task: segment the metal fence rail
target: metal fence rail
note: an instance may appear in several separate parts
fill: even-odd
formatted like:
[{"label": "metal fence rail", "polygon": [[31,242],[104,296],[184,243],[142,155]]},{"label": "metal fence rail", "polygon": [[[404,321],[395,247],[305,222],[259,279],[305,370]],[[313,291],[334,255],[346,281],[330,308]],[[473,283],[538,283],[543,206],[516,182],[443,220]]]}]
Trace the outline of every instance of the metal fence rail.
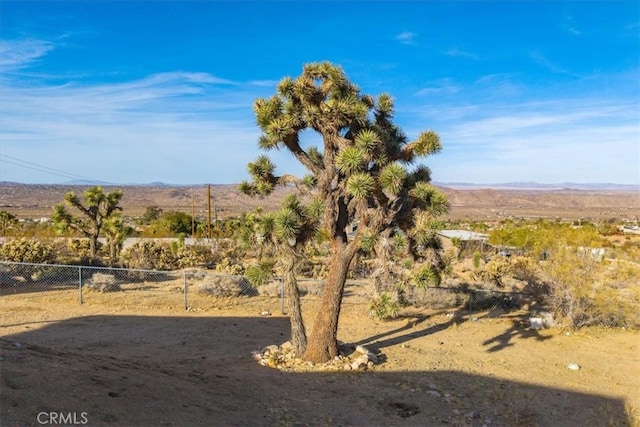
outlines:
[{"label": "metal fence rail", "polygon": [[[287,313],[282,279],[276,278],[266,285],[256,289],[243,275],[223,274],[201,269],[188,269],[177,271],[166,271],[52,264],[41,264],[0,261],[0,296],[13,295],[46,296],[54,292],[62,293],[69,302],[76,298],[78,303],[115,304],[122,306],[138,306],[142,305],[159,308],[170,308],[199,309],[213,306],[213,298],[230,298],[244,296],[258,296],[277,297],[280,301],[282,315]],[[509,310],[520,306],[532,296],[522,293],[458,287],[411,287],[404,292],[403,299],[413,306],[437,309],[466,309],[473,311],[501,308]],[[372,290],[367,280],[349,280],[345,288],[345,303],[356,304],[369,304],[372,300]],[[324,280],[299,278],[298,283],[301,296],[307,300],[319,300],[324,288]]]},{"label": "metal fence rail", "polygon": [[242,276],[223,274],[193,270],[166,271],[52,264],[41,264],[0,261],[0,296],[9,295],[45,295],[52,292],[58,292],[68,296],[74,293],[79,304],[87,302],[108,302],[128,305],[145,304],[149,305],[190,308],[204,296],[225,297],[245,295],[257,295],[257,290]]}]

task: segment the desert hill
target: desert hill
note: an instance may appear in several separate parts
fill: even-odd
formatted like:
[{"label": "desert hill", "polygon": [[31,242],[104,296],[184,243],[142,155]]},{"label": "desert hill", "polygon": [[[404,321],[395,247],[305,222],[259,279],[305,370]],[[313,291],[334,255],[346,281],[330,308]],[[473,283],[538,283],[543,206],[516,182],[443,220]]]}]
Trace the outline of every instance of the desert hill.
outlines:
[{"label": "desert hill", "polygon": [[[640,219],[640,192],[628,190],[578,189],[514,189],[476,188],[468,189],[440,187],[448,196],[451,203],[449,218],[487,220],[511,217],[550,218],[584,218],[599,219],[618,218],[634,220]],[[166,211],[195,212],[196,216],[207,216],[209,209],[207,201],[208,186],[173,186],[163,185],[145,185],[103,186],[106,192],[121,189],[124,193],[121,205],[126,216],[142,215],[148,206],[156,206]],[[0,182],[0,208],[20,218],[37,218],[50,216],[54,205],[62,201],[65,193],[71,191],[82,194],[90,185],[49,185]],[[222,218],[235,215],[261,207],[265,210],[275,209],[284,195],[295,189],[279,189],[272,196],[264,198],[252,198],[240,193],[235,185],[211,185],[211,210]]]}]

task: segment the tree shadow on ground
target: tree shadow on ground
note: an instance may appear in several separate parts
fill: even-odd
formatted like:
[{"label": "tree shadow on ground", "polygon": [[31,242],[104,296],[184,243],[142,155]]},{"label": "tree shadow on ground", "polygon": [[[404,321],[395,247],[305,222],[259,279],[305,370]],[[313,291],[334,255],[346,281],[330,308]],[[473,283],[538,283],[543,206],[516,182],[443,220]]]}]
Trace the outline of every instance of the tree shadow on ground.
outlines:
[{"label": "tree shadow on ground", "polygon": [[497,352],[511,346],[516,345],[511,341],[515,338],[524,339],[532,338],[538,341],[544,341],[552,338],[552,336],[544,336],[539,333],[538,330],[527,327],[523,327],[521,321],[515,319],[511,319],[511,326],[501,334],[484,341],[482,344],[486,346],[490,346],[487,350],[487,352]]},{"label": "tree shadow on ground", "polygon": [[[0,403],[3,410],[2,425],[35,425],[40,412],[85,412],[91,426],[139,425],[244,426],[301,425],[386,426],[465,425],[624,425],[626,421],[624,402],[620,399],[448,370],[391,372],[385,371],[322,373],[290,373],[259,366],[250,356],[250,352],[270,343],[281,343],[287,339],[290,329],[289,320],[284,317],[202,317],[102,316],[76,317],[35,328],[0,326],[0,343],[2,374]],[[396,338],[384,333],[374,337],[381,348],[435,333],[453,324],[454,318],[444,323]]]},{"label": "tree shadow on ground", "polygon": [[[454,325],[458,325],[466,321],[465,318],[453,315],[445,322],[436,324],[425,329],[413,330],[419,325],[435,315],[433,315],[425,315],[409,316],[416,319],[413,321],[407,322],[404,326],[379,334],[367,338],[353,344],[356,345],[365,345],[371,350],[377,353],[383,348],[402,344],[419,338],[437,333],[446,329]],[[393,336],[402,332],[411,330],[415,331],[399,336]],[[384,339],[386,337],[392,337]]]}]

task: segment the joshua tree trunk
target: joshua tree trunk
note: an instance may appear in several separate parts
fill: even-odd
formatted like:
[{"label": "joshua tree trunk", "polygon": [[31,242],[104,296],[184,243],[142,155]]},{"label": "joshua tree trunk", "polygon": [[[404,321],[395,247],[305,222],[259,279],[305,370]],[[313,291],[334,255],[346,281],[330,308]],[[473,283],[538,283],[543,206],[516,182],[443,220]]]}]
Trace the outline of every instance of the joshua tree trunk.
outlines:
[{"label": "joshua tree trunk", "polygon": [[92,259],[96,258],[97,254],[98,242],[98,235],[96,234],[91,234],[93,235],[89,235],[90,248],[90,252]]},{"label": "joshua tree trunk", "polygon": [[349,267],[356,251],[355,245],[347,246],[344,242],[334,241],[334,250],[320,306],[313,325],[308,346],[304,356],[305,360],[315,363],[325,362],[332,359],[338,355],[337,340],[337,334],[338,322],[343,294]]},{"label": "joshua tree trunk", "polygon": [[291,341],[294,347],[297,357],[301,356],[305,352],[307,345],[307,337],[303,319],[298,285],[294,274],[295,260],[294,255],[289,254],[284,257],[282,263],[284,274],[284,284],[286,296],[288,301],[288,305],[291,327]]}]

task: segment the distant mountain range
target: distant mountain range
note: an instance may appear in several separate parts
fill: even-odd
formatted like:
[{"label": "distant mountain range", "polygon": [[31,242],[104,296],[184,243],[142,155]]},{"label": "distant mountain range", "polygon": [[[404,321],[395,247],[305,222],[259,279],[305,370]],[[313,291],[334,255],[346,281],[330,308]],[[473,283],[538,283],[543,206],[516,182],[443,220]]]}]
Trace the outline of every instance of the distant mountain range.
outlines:
[{"label": "distant mountain range", "polygon": [[[484,184],[461,182],[433,182],[436,186],[462,190],[485,189],[542,190],[571,190],[594,191],[640,191],[640,185],[632,184],[600,183],[575,183],[571,182],[555,183],[519,182],[493,183]],[[207,184],[198,183],[190,184],[174,184],[161,182],[120,184],[94,180],[73,180],[67,182],[49,185],[80,186],[93,186],[97,185],[110,187],[125,186],[153,187],[155,188],[186,187],[184,188],[206,186]]]},{"label": "distant mountain range", "polygon": [[640,185],[630,184],[602,183],[577,183],[569,182],[544,184],[546,183],[526,182],[513,182],[501,183],[481,184],[471,183],[449,182],[435,182],[434,185],[456,189],[508,189],[531,190],[564,190],[619,191],[640,191]]}]

